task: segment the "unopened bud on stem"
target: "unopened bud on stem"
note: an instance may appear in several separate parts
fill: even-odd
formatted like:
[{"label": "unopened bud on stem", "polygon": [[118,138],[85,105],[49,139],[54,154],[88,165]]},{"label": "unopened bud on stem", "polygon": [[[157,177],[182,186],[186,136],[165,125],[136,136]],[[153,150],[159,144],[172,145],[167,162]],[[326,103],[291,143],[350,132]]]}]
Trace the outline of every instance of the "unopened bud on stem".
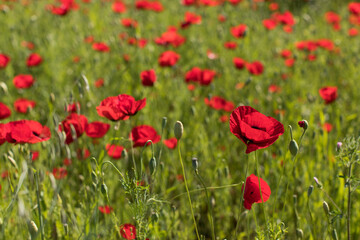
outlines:
[{"label": "unopened bud on stem", "polygon": [[180,140],[183,134],[183,126],[182,122],[178,121],[175,123],[174,130],[174,134],[177,140]]}]

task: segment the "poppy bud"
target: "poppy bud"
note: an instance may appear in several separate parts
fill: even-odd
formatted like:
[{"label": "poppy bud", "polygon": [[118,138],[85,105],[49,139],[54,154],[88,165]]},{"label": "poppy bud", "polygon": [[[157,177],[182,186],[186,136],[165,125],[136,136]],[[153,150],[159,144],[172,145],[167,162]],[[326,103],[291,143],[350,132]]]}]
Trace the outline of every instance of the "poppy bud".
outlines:
[{"label": "poppy bud", "polygon": [[108,189],[105,183],[102,183],[101,186],[101,192],[105,198],[106,196],[107,198]]},{"label": "poppy bud", "polygon": [[34,233],[34,235],[38,232],[38,228],[34,221],[30,221],[29,224],[29,229],[31,234],[33,235]]},{"label": "poppy bud", "polygon": [[126,161],[128,159],[128,155],[126,150],[125,147],[122,151],[121,156],[123,156]]},{"label": "poppy bud", "polygon": [[332,237],[334,240],[338,240],[338,238],[336,229],[333,229],[332,232]]},{"label": "poppy bud", "polygon": [[299,148],[295,140],[293,140],[295,139],[291,140],[289,145],[289,149],[293,157],[295,157],[299,149]]},{"label": "poppy bud", "polygon": [[69,224],[65,223],[63,224],[65,235],[65,236],[68,235],[68,225]]},{"label": "poppy bud", "polygon": [[162,119],[162,129],[164,129],[167,123],[167,119],[168,118],[164,117]]},{"label": "poppy bud", "polygon": [[178,121],[175,123],[174,130],[174,134],[177,140],[180,140],[182,136],[183,132],[183,126],[182,122]]},{"label": "poppy bud", "polygon": [[338,142],[337,145],[336,149],[338,150],[336,151],[340,151],[340,150],[342,146],[342,142]]},{"label": "poppy bud", "polygon": [[305,120],[301,120],[303,121],[299,121],[298,124],[299,126],[305,130],[308,128],[308,122]]},{"label": "poppy bud", "polygon": [[331,214],[330,213],[330,211],[328,203],[325,201],[323,201],[323,207],[324,211],[326,214],[327,215]]},{"label": "poppy bud", "polygon": [[198,159],[195,157],[193,157],[192,160],[192,166],[196,174],[198,173]]},{"label": "poppy bud", "polygon": [[225,177],[228,177],[229,175],[229,169],[227,165],[224,169],[224,173]]},{"label": "poppy bud", "polygon": [[310,185],[308,189],[307,195],[308,195],[309,198],[310,196],[311,195],[314,188],[313,185]]},{"label": "poppy bud", "polygon": [[298,228],[297,230],[296,228],[296,234],[298,238],[303,239],[304,233],[303,235],[303,230]]},{"label": "poppy bud", "polygon": [[50,102],[53,103],[54,103],[56,99],[54,93],[50,93]]},{"label": "poppy bud", "polygon": [[149,164],[150,174],[153,175],[156,169],[156,161],[155,157],[152,157],[150,160]]},{"label": "poppy bud", "polygon": [[322,189],[322,183],[315,177],[314,176],[314,180],[316,184],[319,189]]}]

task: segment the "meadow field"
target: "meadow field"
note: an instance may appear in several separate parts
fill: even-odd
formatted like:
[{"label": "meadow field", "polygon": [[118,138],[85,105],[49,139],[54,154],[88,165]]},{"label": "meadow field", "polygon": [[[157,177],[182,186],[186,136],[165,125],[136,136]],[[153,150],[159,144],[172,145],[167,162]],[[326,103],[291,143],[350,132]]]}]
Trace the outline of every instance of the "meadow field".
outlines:
[{"label": "meadow field", "polygon": [[340,0],[51,0],[0,0],[0,239],[136,239],[140,240],[271,239],[360,239],[359,165],[360,155],[360,2]]}]

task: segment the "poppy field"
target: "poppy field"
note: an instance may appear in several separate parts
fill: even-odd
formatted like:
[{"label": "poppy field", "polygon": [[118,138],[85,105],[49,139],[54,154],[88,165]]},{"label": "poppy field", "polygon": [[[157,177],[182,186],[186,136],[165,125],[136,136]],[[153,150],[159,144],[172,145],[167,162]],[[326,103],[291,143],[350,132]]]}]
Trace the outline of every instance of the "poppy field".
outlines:
[{"label": "poppy field", "polygon": [[204,239],[360,239],[359,167],[360,153],[360,67],[360,2],[337,0],[120,0],[0,0],[0,239]]}]

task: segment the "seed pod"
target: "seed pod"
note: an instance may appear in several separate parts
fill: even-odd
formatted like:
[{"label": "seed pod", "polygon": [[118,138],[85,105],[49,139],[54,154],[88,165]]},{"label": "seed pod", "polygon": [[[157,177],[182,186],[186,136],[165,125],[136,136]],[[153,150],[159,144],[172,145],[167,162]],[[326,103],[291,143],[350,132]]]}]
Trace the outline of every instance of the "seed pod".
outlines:
[{"label": "seed pod", "polygon": [[174,134],[177,140],[180,140],[183,134],[183,126],[182,122],[178,121],[175,123],[174,130]]},{"label": "seed pod", "polygon": [[198,173],[198,159],[195,157],[193,157],[192,160],[192,166],[195,172]]},{"label": "seed pod", "polygon": [[327,215],[331,214],[330,213],[330,211],[328,203],[325,201],[323,201],[323,207],[324,211],[326,214]]},{"label": "seed pod", "polygon": [[150,160],[149,164],[150,174],[153,175],[156,169],[156,161],[155,157],[152,157]]},{"label": "seed pod", "polygon": [[168,118],[164,117],[162,119],[162,129],[164,129],[167,123],[167,119]]},{"label": "seed pod", "polygon": [[38,228],[35,222],[34,221],[30,221],[29,226],[30,231],[32,234],[36,234],[38,232]]},{"label": "seed pod", "polygon": [[298,152],[299,148],[295,140],[293,140],[295,139],[291,140],[289,145],[289,149],[293,157],[295,157]]}]

